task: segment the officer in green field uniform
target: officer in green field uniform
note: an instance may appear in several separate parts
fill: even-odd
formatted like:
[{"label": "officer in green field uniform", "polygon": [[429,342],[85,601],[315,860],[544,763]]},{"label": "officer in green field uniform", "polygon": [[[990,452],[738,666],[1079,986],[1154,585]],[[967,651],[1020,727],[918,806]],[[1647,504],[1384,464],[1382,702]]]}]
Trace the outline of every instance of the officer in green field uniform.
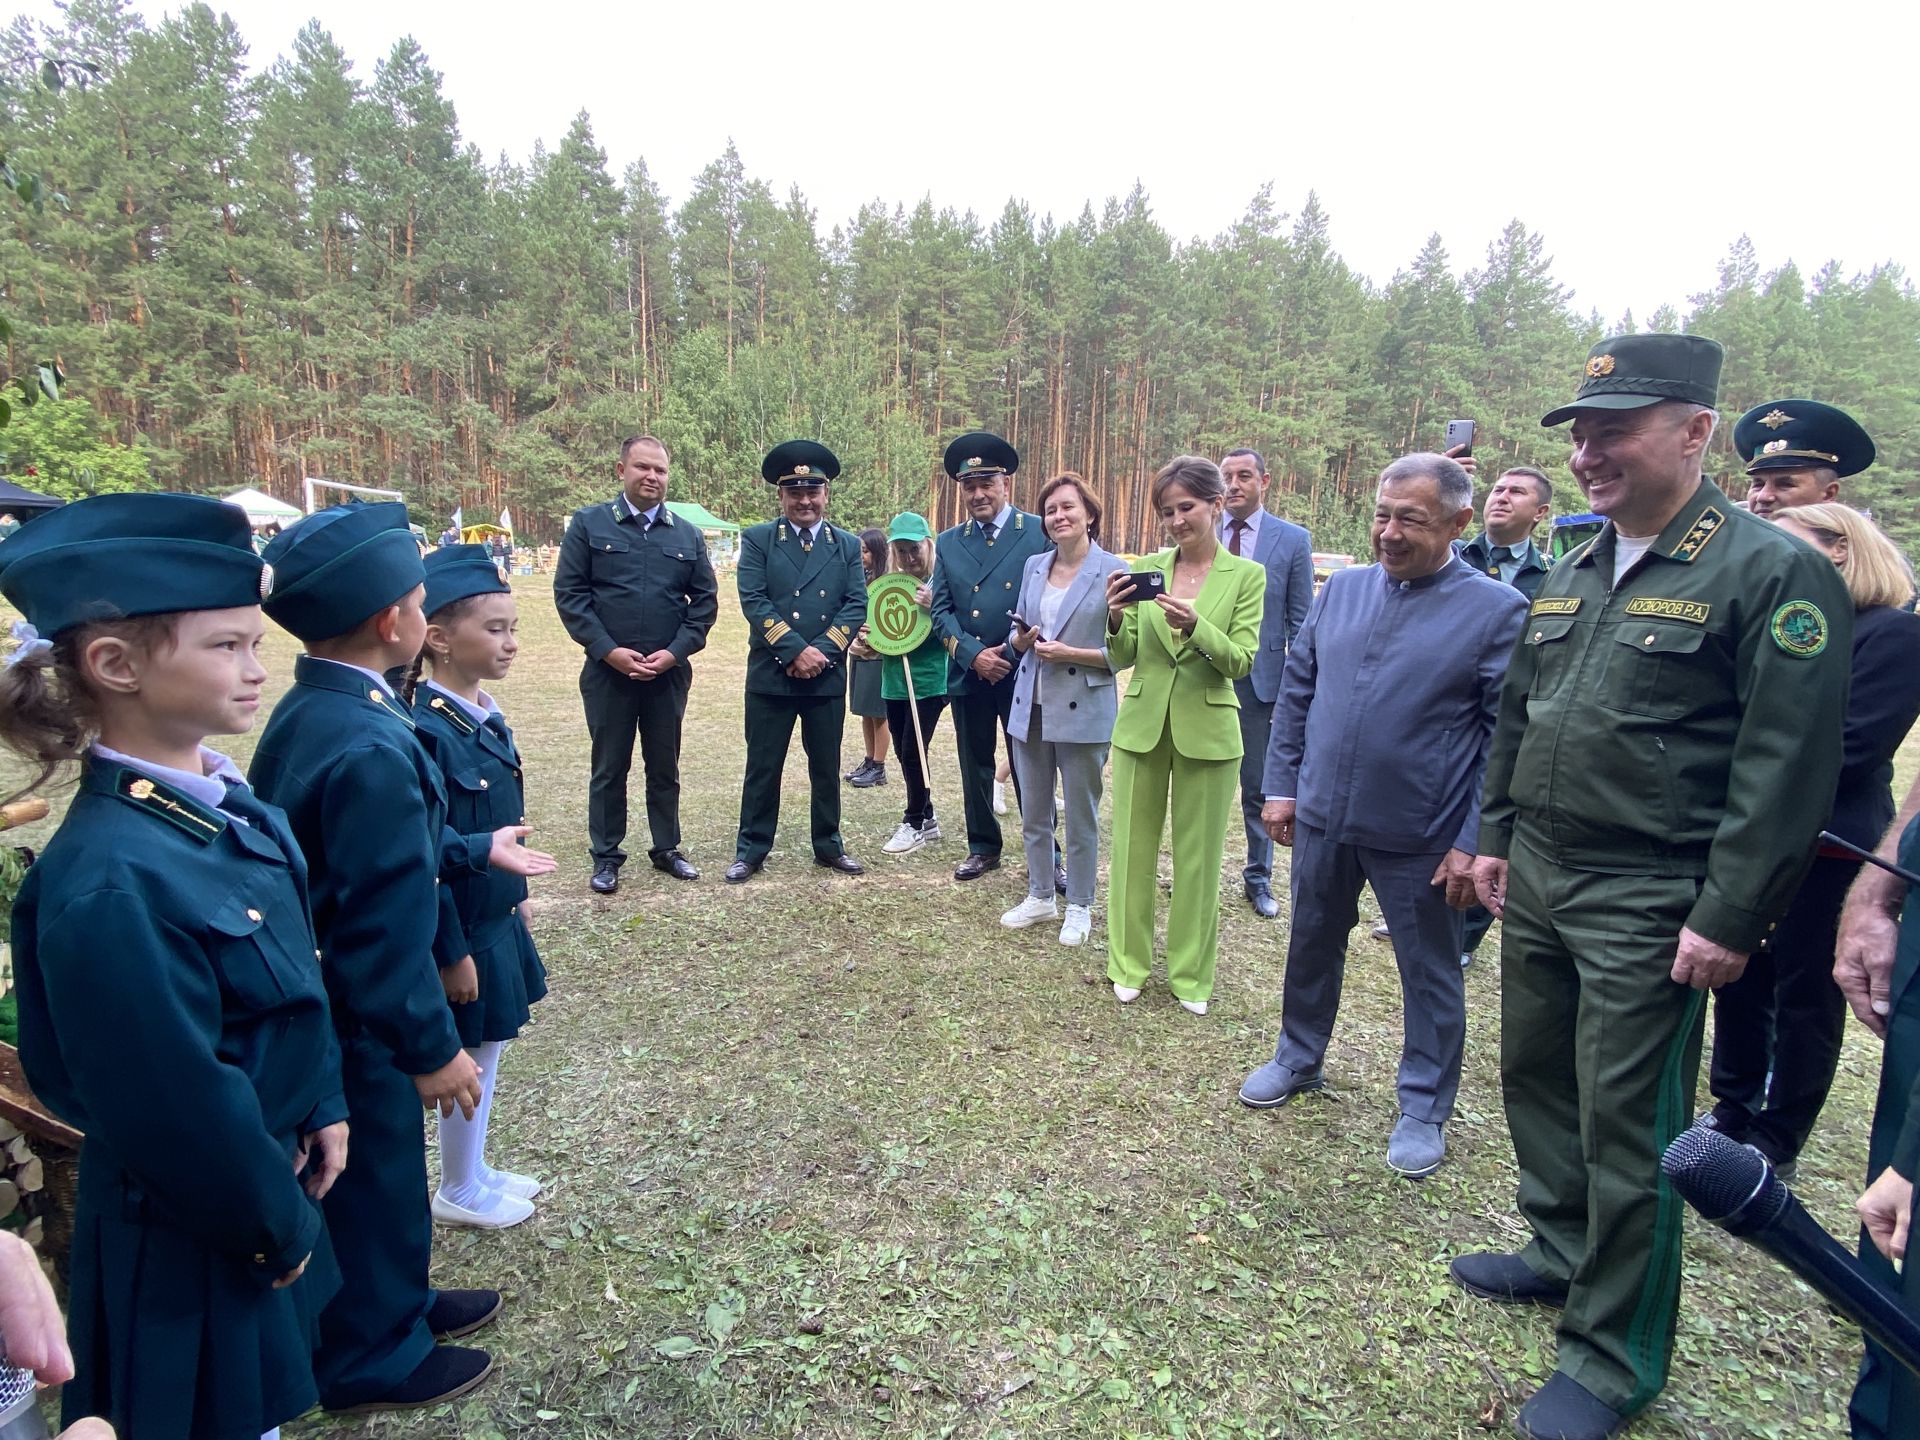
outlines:
[{"label": "officer in green field uniform", "polygon": [[1698,1070],[1706,990],[1731,982],[1787,904],[1812,858],[1840,766],[1853,607],[1831,561],[1734,504],[1701,474],[1724,351],[1700,336],[1656,334],[1610,338],[1592,350],[1577,397],[1542,423],[1573,422],[1571,468],[1593,511],[1608,519],[1600,534],[1559,561],[1539,588],[1508,673],[1485,782],[1477,887],[1483,904],[1502,917],[1502,1069],[1506,1108],[1520,1172],[1518,1204],[1535,1237],[1521,1254],[1468,1254],[1453,1261],[1454,1278],[1483,1299],[1562,1306],[1557,1370],[1515,1418],[1523,1436],[1601,1440],[1648,1404],[1665,1384],[1677,1314],[1682,1204],[1659,1174],[1661,1151],[1687,1123]]},{"label": "officer in green field uniform", "polygon": [[[960,490],[962,509],[970,517],[938,535],[931,610],[934,633],[950,654],[949,688],[967,830],[968,854],[955,871],[955,879],[969,881],[999,867],[1003,840],[991,803],[996,743],[1004,743],[1013,700],[1015,663],[1006,650],[1026,560],[1051,546],[1039,517],[1012,506],[1010,482],[1019,465],[1019,454],[1009,442],[986,431],[960,435],[945,450],[944,469]],[[1064,891],[1064,872],[1057,874],[1057,888]]]},{"label": "officer in green field uniform", "polygon": [[748,528],[742,533],[737,575],[740,602],[750,628],[745,701],[746,764],[735,859],[724,874],[728,883],[742,883],[761,869],[776,837],[782,774],[794,726],[799,723],[811,790],[811,837],[815,864],[851,875],[864,874],[864,867],[844,850],[840,829],[839,755],[845,715],[846,652],[866,615],[866,590],[859,538],[825,521],[829,483],[841,473],[834,452],[813,441],[792,440],[775,447],[762,462],[763,479],[777,486],[783,518]]}]

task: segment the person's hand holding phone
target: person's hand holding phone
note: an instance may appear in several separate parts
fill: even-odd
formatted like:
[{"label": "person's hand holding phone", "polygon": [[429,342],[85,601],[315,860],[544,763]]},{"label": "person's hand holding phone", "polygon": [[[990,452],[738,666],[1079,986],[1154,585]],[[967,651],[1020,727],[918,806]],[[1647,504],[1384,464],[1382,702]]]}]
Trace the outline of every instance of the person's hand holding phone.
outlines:
[{"label": "person's hand holding phone", "polygon": [[1138,598],[1133,575],[1125,570],[1115,570],[1108,577],[1106,588],[1106,602],[1108,613],[1108,631],[1117,632],[1121,627],[1126,607]]}]

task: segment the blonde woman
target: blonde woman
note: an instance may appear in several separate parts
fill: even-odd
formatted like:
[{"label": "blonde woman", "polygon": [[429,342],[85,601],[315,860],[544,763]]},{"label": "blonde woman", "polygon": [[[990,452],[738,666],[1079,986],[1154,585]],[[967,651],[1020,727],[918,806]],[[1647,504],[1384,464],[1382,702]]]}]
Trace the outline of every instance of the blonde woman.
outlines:
[{"label": "blonde woman", "polygon": [[[1831,1087],[1843,1037],[1846,1005],[1832,975],[1839,910],[1861,864],[1844,849],[1822,846],[1785,916],[1737,981],[1715,992],[1715,1036],[1709,1080],[1716,1102],[1705,1123],[1757,1148],[1789,1179]],[[1856,606],[1842,768],[1827,831],[1871,850],[1893,819],[1892,758],[1920,713],[1920,618],[1904,608],[1915,595],[1912,573],[1901,553],[1871,520],[1845,505],[1829,502],[1773,511],[1774,523],[1819,549],[1836,564]]]}]

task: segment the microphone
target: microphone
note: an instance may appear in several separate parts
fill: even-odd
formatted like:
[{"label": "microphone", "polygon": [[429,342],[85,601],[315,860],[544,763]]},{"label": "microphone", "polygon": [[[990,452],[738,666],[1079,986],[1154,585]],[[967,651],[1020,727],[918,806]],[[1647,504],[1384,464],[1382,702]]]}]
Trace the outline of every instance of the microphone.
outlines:
[{"label": "microphone", "polygon": [[1704,1218],[1764,1249],[1855,1323],[1910,1371],[1920,1375],[1920,1320],[1899,1297],[1872,1276],[1812,1218],[1759,1152],[1718,1132],[1695,1126],[1681,1133],[1663,1154],[1662,1169],[1678,1194]]}]

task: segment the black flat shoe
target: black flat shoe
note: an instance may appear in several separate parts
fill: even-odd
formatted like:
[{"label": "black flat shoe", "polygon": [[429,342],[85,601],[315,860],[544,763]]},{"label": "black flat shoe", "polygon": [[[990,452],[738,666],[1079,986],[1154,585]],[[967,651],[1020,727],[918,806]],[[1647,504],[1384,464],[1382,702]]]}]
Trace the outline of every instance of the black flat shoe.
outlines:
[{"label": "black flat shoe", "polygon": [[653,868],[681,880],[692,881],[699,879],[699,872],[684,856],[680,851],[676,850],[652,860]]},{"label": "black flat shoe", "polygon": [[865,867],[852,856],[843,853],[832,857],[815,857],[815,865],[851,876],[865,875]]},{"label": "black flat shoe", "polygon": [[1514,1431],[1527,1440],[1607,1440],[1621,1429],[1625,1422],[1622,1416],[1570,1377],[1558,1371],[1523,1405],[1513,1421]]},{"label": "black flat shoe", "polygon": [[326,1408],[333,1414],[361,1414],[381,1411],[428,1407],[457,1398],[476,1388],[492,1370],[492,1357],[484,1350],[448,1345],[435,1348],[407,1378],[383,1395],[352,1405]]},{"label": "black flat shoe", "polygon": [[494,1320],[503,1308],[503,1298],[497,1290],[438,1290],[426,1317],[428,1326],[436,1339],[455,1339],[474,1333]]},{"label": "black flat shoe", "polygon": [[614,862],[602,862],[596,866],[590,881],[590,888],[596,893],[606,895],[617,892],[619,884],[619,864]]},{"label": "black flat shoe", "polygon": [[1457,1256],[1449,1265],[1450,1276],[1466,1291],[1478,1298],[1506,1304],[1532,1304],[1555,1308],[1565,1307],[1568,1296],[1568,1286],[1535,1273],[1517,1253],[1478,1252]]},{"label": "black flat shoe", "polygon": [[724,873],[725,882],[731,884],[743,883],[761,870],[762,862],[751,862],[743,860],[737,860],[729,865]]},{"label": "black flat shoe", "polygon": [[1000,857],[971,853],[954,870],[954,879],[962,882],[974,880],[991,871],[1000,868]]}]

